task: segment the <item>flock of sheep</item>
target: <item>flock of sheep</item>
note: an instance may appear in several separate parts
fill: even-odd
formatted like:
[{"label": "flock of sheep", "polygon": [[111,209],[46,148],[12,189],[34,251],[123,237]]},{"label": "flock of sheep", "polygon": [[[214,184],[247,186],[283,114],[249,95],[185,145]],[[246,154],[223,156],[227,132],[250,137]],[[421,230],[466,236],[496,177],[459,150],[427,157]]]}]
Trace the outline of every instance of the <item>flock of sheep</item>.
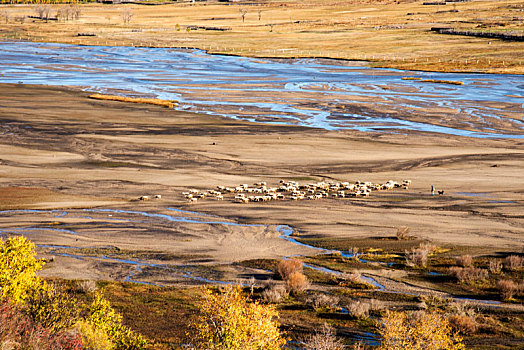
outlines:
[{"label": "flock of sheep", "polygon": [[245,183],[235,187],[217,186],[217,190],[200,191],[196,189],[191,189],[187,192],[183,192],[184,197],[191,203],[195,203],[200,199],[209,198],[213,198],[217,200],[224,200],[225,195],[230,194],[234,202],[239,203],[262,202],[274,200],[301,200],[305,199],[310,200],[316,200],[329,197],[334,198],[344,198],[365,197],[369,196],[372,191],[389,190],[396,188],[408,189],[412,180],[405,180],[398,182],[390,180],[382,184],[358,181],[354,183],[344,182],[322,182],[303,184],[293,181],[280,180],[280,185],[273,187],[268,187],[266,182],[259,182],[251,186]]}]

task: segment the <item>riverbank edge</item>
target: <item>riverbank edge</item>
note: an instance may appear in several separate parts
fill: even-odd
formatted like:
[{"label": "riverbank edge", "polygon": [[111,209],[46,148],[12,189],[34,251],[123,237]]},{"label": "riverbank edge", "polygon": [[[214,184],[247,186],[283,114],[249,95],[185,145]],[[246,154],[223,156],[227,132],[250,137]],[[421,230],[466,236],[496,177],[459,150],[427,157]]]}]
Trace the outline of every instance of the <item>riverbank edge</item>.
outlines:
[{"label": "riverbank edge", "polygon": [[[286,60],[298,60],[302,59],[323,60],[329,60],[337,62],[360,62],[365,63],[365,68],[390,69],[408,72],[446,73],[471,74],[496,74],[524,76],[524,73],[520,73],[507,68],[508,70],[493,69],[489,70],[467,70],[459,69],[455,70],[423,69],[406,69],[394,64],[389,64],[388,61],[361,59],[352,59],[322,56],[297,55],[293,56],[259,56],[229,52],[218,52],[198,47],[166,46],[160,46],[138,45],[134,46],[124,45],[113,45],[108,47],[148,48],[184,50],[199,50],[208,55],[219,56],[227,56],[257,59]],[[103,45],[93,45],[77,43],[66,43],[55,41],[41,40],[43,41],[14,40],[4,39],[0,42],[21,42],[44,43],[75,46],[98,47],[107,47]]]}]

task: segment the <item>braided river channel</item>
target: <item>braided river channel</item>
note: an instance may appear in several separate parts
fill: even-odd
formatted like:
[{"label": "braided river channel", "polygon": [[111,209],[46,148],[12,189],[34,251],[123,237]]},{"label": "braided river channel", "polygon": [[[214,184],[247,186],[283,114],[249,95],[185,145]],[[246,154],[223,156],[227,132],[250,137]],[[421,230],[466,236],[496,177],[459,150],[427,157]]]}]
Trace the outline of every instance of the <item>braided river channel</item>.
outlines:
[{"label": "braided river channel", "polygon": [[474,73],[438,73],[369,68],[357,62],[313,59],[260,59],[221,55],[209,55],[203,51],[161,48],[82,46],[46,43],[18,42],[0,42],[0,83],[39,84],[74,87],[89,91],[179,101],[177,109],[258,122],[291,124],[328,129],[350,129],[365,132],[392,132],[396,133],[423,132],[482,138],[524,138],[524,76]]}]

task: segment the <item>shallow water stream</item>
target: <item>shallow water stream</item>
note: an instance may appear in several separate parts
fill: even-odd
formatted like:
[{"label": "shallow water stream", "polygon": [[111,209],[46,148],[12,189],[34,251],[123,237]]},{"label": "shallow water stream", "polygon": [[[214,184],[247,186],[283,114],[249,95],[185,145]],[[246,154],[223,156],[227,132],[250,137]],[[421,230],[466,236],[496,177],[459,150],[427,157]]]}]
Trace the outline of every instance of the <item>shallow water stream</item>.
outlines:
[{"label": "shallow water stream", "polygon": [[[163,221],[198,224],[235,226],[244,227],[268,227],[267,225],[257,224],[242,224],[220,217],[193,211],[188,211],[176,208],[166,208],[179,215],[173,215],[133,210],[111,209],[91,209],[77,210],[73,213],[62,210],[12,210],[0,211],[0,216],[6,216],[21,215],[29,213],[34,214],[50,215],[56,218],[70,218],[92,220],[101,220],[88,214],[103,214],[109,216],[103,219],[130,222],[142,222],[140,218],[154,218]],[[184,270],[184,265],[175,267],[136,259],[123,259],[105,256],[97,257],[59,252],[53,254],[79,259],[90,259],[101,260],[133,266],[134,268],[124,279],[124,281],[162,286],[154,283],[141,281],[134,277],[142,272],[142,267],[152,267],[165,269],[165,273],[170,274],[177,273],[177,276],[205,283],[237,283],[211,279],[203,277],[188,269]],[[352,254],[342,251],[320,248],[299,242],[292,237],[294,229],[287,225],[279,225],[274,228],[280,234],[279,238],[287,241],[313,250],[320,254],[339,254],[346,257],[356,257]],[[63,234],[78,235],[83,234],[72,230],[44,227],[33,227],[20,227],[0,228],[0,234],[23,234],[31,238],[31,234],[38,231]],[[324,273],[342,276],[342,272],[324,267],[304,263],[304,267]],[[361,276],[368,283],[383,292],[397,293],[376,281],[372,276]],[[54,249],[78,249],[80,247],[51,245],[47,244],[38,247]],[[475,300],[475,302],[486,304],[497,304],[498,302],[486,300]],[[457,300],[469,300],[464,298],[453,298]]]},{"label": "shallow water stream", "polygon": [[[86,90],[124,95],[153,97],[180,101],[179,109],[256,121],[294,124],[329,129],[345,128],[363,131],[398,132],[413,130],[476,137],[524,138],[524,76],[514,75],[414,72],[351,66],[351,62],[307,59],[287,60],[257,59],[233,56],[209,55],[202,51],[159,48],[111,47],[22,42],[0,42],[0,83],[41,84],[78,87]],[[461,81],[464,85],[403,80],[403,77],[430,80]]]},{"label": "shallow water stream", "polygon": [[[172,215],[134,210],[106,209],[92,209],[76,210],[70,212],[62,210],[12,210],[0,211],[0,216],[14,216],[28,214],[41,214],[46,216],[46,220],[51,217],[58,218],[70,218],[90,220],[101,220],[96,215],[104,214],[103,219],[130,222],[143,222],[142,219],[157,219],[164,221],[199,224],[236,226],[247,227],[267,227],[267,225],[251,224],[242,224],[217,216],[174,208],[166,208],[177,215]],[[123,281],[163,287],[161,284],[141,280],[139,275],[143,272],[143,268],[159,268],[166,274],[203,283],[228,284],[235,284],[239,281],[216,280],[204,277],[191,270],[191,266],[185,265],[178,266],[154,263],[138,259],[123,259],[110,256],[88,256],[64,252],[63,251],[79,249],[80,247],[54,245],[50,244],[40,244],[39,248],[47,248],[53,254],[81,260],[96,260],[130,266],[133,267],[123,279]],[[42,227],[37,224],[29,227],[22,227],[0,228],[0,235],[11,234],[23,234],[31,238],[31,234],[39,230],[51,233],[55,232],[61,234],[79,235],[83,233],[72,230]],[[292,236],[294,229],[287,225],[279,225],[274,228],[281,234],[280,238],[299,245],[307,247],[316,251],[320,254],[328,254],[337,253],[347,257],[355,257],[349,253],[340,251],[324,249],[297,242]],[[350,337],[369,345],[379,345],[378,334],[366,332],[357,332]],[[399,293],[378,282],[371,276],[362,275],[362,279],[382,292]],[[342,272],[319,266],[304,263],[304,267],[328,274],[341,275]],[[468,301],[489,306],[493,306],[500,303],[494,301],[486,300],[477,300],[462,298],[452,298],[456,301],[467,302]],[[347,309],[341,308],[340,313],[347,313]]]}]

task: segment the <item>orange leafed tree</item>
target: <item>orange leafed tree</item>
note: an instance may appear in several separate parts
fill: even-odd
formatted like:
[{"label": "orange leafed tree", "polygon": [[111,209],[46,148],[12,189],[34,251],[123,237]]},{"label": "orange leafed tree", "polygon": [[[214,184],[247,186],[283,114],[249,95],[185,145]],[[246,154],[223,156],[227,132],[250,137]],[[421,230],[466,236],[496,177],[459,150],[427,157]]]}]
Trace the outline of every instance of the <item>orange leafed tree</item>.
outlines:
[{"label": "orange leafed tree", "polygon": [[220,292],[213,292],[208,286],[204,290],[204,296],[199,306],[200,314],[197,321],[193,326],[196,331],[196,345],[198,349],[228,350],[273,350],[280,349],[286,342],[278,328],[278,324],[274,319],[278,317],[277,311],[271,305],[263,305],[256,302],[250,302],[242,294],[240,286],[227,286]]}]

